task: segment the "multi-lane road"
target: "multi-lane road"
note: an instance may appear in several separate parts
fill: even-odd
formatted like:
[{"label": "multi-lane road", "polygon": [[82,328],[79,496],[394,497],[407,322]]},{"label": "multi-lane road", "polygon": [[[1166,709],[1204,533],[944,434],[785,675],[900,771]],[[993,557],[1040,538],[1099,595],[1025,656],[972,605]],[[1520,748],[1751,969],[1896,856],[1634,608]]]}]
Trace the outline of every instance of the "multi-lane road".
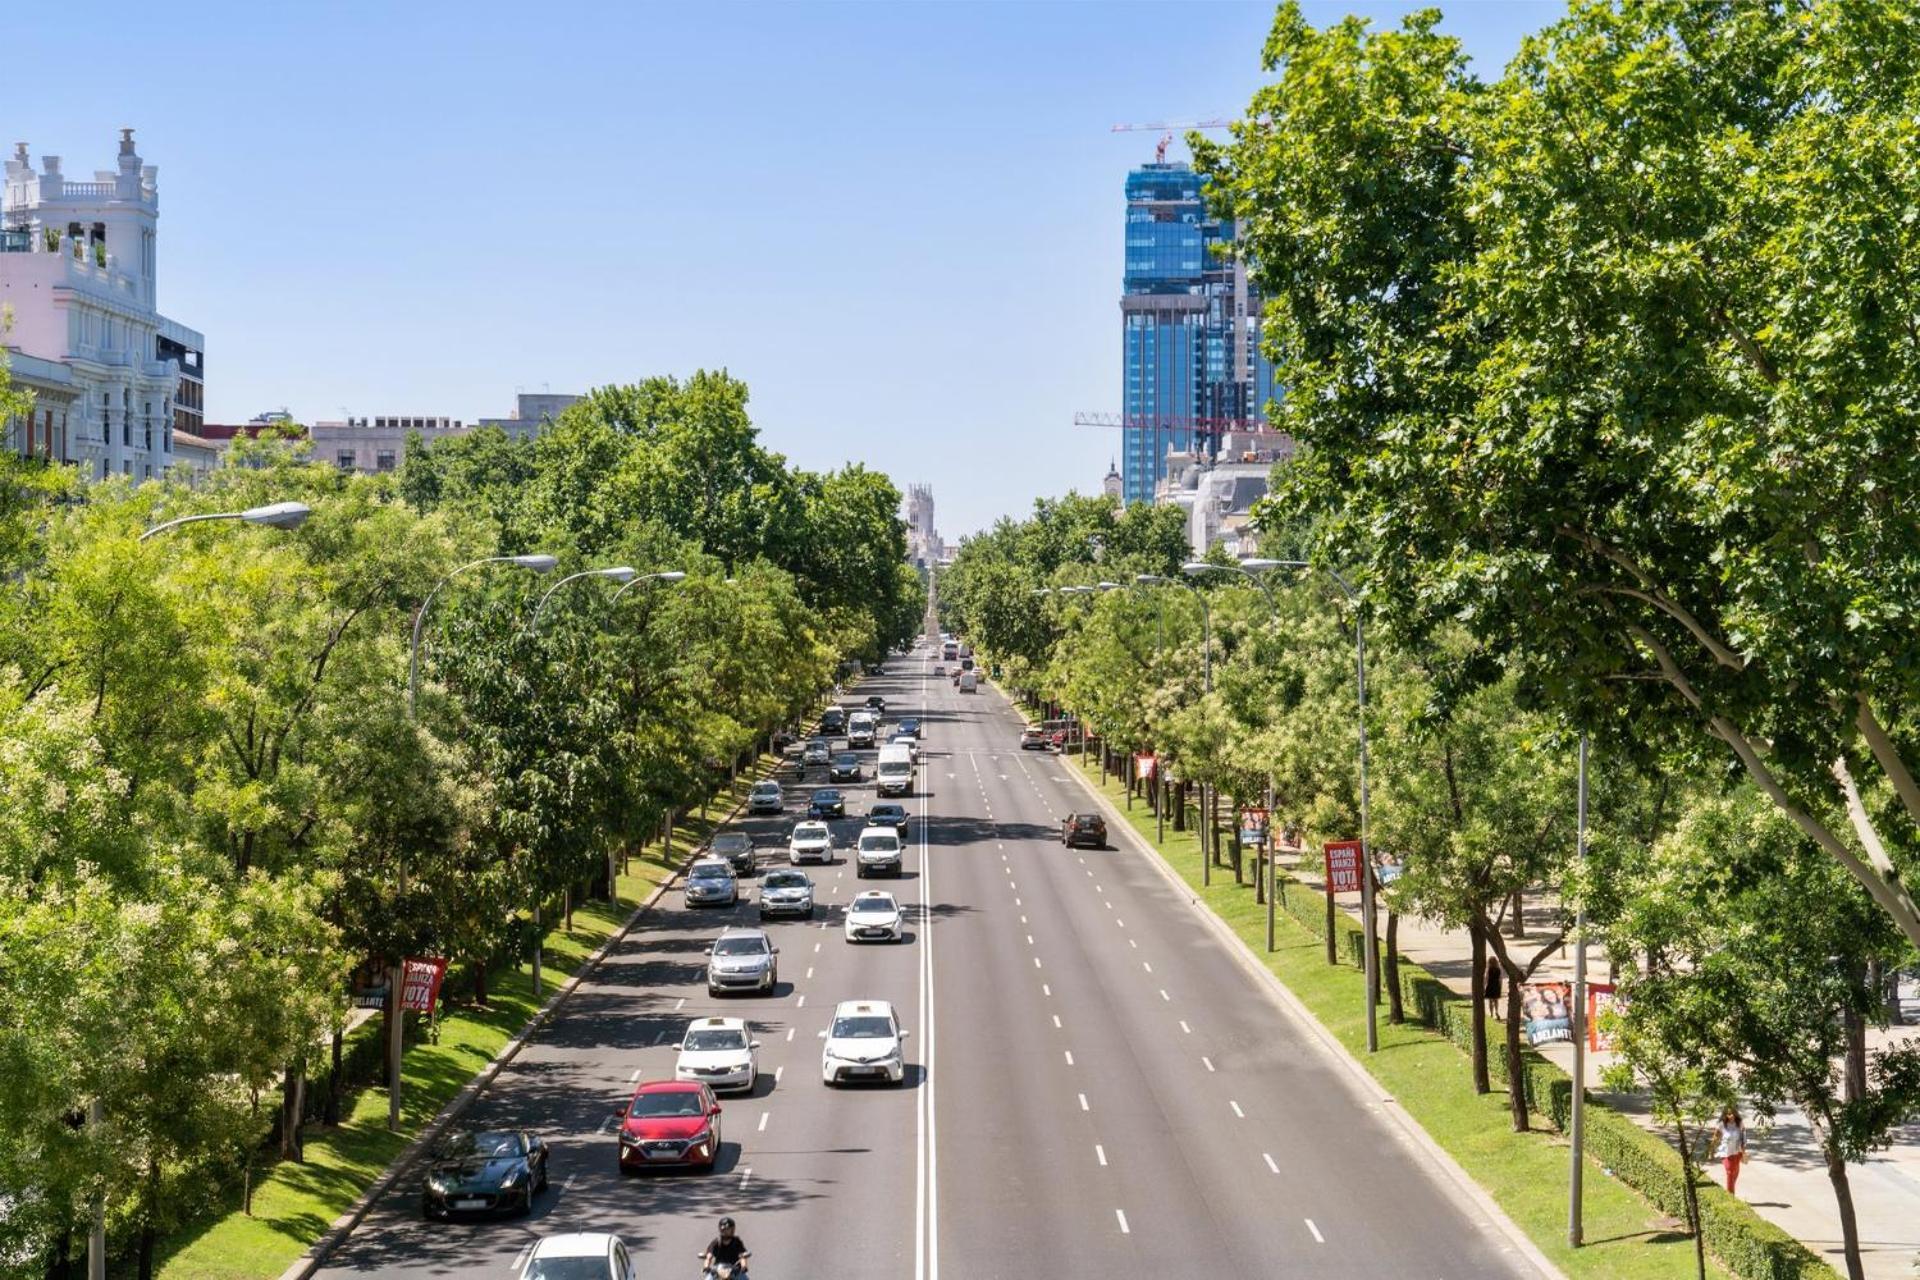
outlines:
[{"label": "multi-lane road", "polygon": [[[689,1275],[720,1214],[737,1218],[761,1278],[968,1280],[1037,1277],[1167,1278],[1192,1276],[1535,1277],[1536,1271],[1218,939],[1123,831],[1110,851],[1066,851],[1058,841],[1060,818],[1091,803],[1058,759],[1017,749],[1021,718],[995,690],[964,696],[930,673],[924,650],[857,690],[886,696],[889,720],[917,714],[926,734],[900,881],[858,881],[846,849],[834,866],[808,868],[818,888],[816,918],[768,925],[779,951],[780,985],[770,996],[708,998],[703,951],[727,923],[755,924],[753,880],[739,909],[684,909],[675,891],[645,916],[468,1113],[467,1124],[536,1129],[552,1143],[552,1186],[529,1218],[477,1223],[423,1223],[411,1177],[373,1210],[322,1271],[325,1276],[507,1276],[538,1236],[566,1230],[616,1231],[637,1254],[642,1277]],[[760,1083],[751,1096],[723,1098],[723,1152],[715,1172],[619,1175],[613,1112],[636,1081],[671,1078],[676,1041],[688,1018],[716,1013],[747,1018],[760,1042]],[[820,1037],[838,1000],[889,999],[910,1031],[905,1087],[827,1089],[820,1080]],[[909,920],[902,944],[852,946],[841,940],[841,910],[861,888],[893,889]],[[825,769],[786,772],[788,813],[742,823],[772,860]],[[849,848],[872,799],[872,752],[864,752],[868,781],[847,788],[849,817],[833,826]]]}]

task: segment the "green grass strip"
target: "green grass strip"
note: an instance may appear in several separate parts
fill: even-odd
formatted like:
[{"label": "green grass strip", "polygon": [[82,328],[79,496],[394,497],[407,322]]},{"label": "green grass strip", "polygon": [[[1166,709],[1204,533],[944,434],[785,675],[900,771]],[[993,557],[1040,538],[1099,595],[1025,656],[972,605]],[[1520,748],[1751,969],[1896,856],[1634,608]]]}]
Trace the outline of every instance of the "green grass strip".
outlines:
[{"label": "green grass strip", "polygon": [[[1102,791],[1135,830],[1266,965],[1438,1144],[1448,1152],[1553,1263],[1572,1277],[1636,1280],[1695,1275],[1692,1240],[1643,1198],[1590,1163],[1584,1193],[1584,1247],[1575,1250],[1566,1243],[1569,1145],[1557,1133],[1513,1133],[1504,1089],[1480,1096],[1473,1091],[1468,1059],[1449,1039],[1412,1022],[1392,1026],[1382,1008],[1378,1021],[1379,1052],[1365,1054],[1364,976],[1351,965],[1328,966],[1323,941],[1282,911],[1276,912],[1276,952],[1265,954],[1266,905],[1256,902],[1253,885],[1234,885],[1230,868],[1215,867],[1211,886],[1204,887],[1197,831],[1167,832],[1164,844],[1155,846],[1155,816],[1143,801],[1127,812],[1125,787],[1116,777],[1102,784],[1096,759],[1084,770],[1090,784]],[[1709,1258],[1709,1275],[1728,1274]]]},{"label": "green grass strip", "polygon": [[[523,1029],[537,1010],[677,867],[689,851],[706,839],[775,760],[765,756],[699,808],[676,817],[670,864],[658,839],[633,858],[618,885],[618,906],[598,900],[575,905],[571,932],[561,926],[545,935],[542,1000],[533,999],[530,966],[489,972],[489,1005],[450,1002],[444,1007],[436,1043],[409,1044],[403,1064],[402,1132],[387,1131],[388,1092],[383,1086],[361,1089],[338,1127],[307,1126],[304,1162],[277,1161],[258,1170],[251,1217],[240,1210],[238,1190],[224,1198],[224,1213],[204,1219],[170,1238],[162,1247],[161,1280],[272,1280],[294,1262],[361,1196],[425,1125]],[[376,1018],[356,1030],[356,1035],[379,1035],[383,1020]]]}]

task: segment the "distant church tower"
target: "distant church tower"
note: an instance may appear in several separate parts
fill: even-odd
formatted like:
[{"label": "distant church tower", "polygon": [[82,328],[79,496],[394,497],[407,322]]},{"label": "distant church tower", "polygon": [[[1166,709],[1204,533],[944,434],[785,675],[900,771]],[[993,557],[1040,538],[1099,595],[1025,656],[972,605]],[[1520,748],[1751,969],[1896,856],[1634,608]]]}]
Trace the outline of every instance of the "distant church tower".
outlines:
[{"label": "distant church tower", "polygon": [[1110,468],[1102,483],[1102,493],[1121,501],[1124,506],[1123,491],[1123,478],[1114,461],[1110,459]]}]

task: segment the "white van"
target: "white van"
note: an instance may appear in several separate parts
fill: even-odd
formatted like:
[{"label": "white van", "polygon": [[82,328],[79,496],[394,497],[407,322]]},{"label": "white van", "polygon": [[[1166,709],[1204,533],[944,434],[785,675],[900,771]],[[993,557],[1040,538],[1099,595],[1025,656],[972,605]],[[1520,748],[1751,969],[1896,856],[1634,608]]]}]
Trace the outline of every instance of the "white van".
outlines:
[{"label": "white van", "polygon": [[850,748],[869,748],[874,745],[877,728],[876,716],[871,711],[856,711],[848,721],[847,730]]},{"label": "white van", "polygon": [[880,749],[876,774],[876,791],[882,796],[905,795],[911,791],[914,769],[910,747],[904,744],[888,744]]},{"label": "white van", "polygon": [[958,691],[963,694],[977,693],[977,673],[971,670],[961,672],[958,683]]}]

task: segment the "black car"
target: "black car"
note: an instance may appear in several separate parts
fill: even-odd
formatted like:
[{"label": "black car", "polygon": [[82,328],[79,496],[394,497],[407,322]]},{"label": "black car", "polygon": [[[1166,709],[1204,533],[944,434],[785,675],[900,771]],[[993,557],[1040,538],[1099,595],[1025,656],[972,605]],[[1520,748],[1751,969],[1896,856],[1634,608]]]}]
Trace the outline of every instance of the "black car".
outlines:
[{"label": "black car", "polygon": [[459,1130],[446,1135],[434,1150],[425,1174],[421,1211],[428,1220],[467,1213],[530,1212],[536,1195],[548,1185],[548,1146],[538,1135],[518,1130]]},{"label": "black car", "polygon": [[845,817],[845,804],[843,794],[836,788],[824,788],[813,791],[808,810],[809,816],[814,818]]},{"label": "black car", "polygon": [[829,772],[829,779],[836,782],[849,781],[860,781],[862,774],[861,764],[858,755],[849,752],[836,755],[831,762]]},{"label": "black car", "polygon": [[820,732],[825,735],[836,735],[844,732],[846,723],[846,716],[844,711],[837,707],[827,709],[822,715],[820,721]]},{"label": "black car", "polygon": [[751,836],[744,832],[730,831],[716,834],[710,842],[709,851],[711,855],[725,860],[737,874],[751,874],[755,868],[755,852]]},{"label": "black car", "polygon": [[897,831],[902,831],[910,824],[911,818],[904,804],[889,802],[879,802],[870,807],[867,817],[867,825],[891,827]]},{"label": "black car", "polygon": [[883,711],[886,706],[886,700],[883,696],[876,694],[868,696],[865,701],[865,705],[869,708],[876,711]]},{"label": "black car", "polygon": [[921,722],[915,717],[907,717],[899,720],[896,725],[896,732],[910,734],[918,738],[924,739],[924,734],[921,729]]},{"label": "black car", "polygon": [[1105,849],[1107,841],[1107,828],[1103,818],[1094,813],[1069,814],[1062,822],[1062,842],[1067,847],[1088,847],[1096,849]]}]

